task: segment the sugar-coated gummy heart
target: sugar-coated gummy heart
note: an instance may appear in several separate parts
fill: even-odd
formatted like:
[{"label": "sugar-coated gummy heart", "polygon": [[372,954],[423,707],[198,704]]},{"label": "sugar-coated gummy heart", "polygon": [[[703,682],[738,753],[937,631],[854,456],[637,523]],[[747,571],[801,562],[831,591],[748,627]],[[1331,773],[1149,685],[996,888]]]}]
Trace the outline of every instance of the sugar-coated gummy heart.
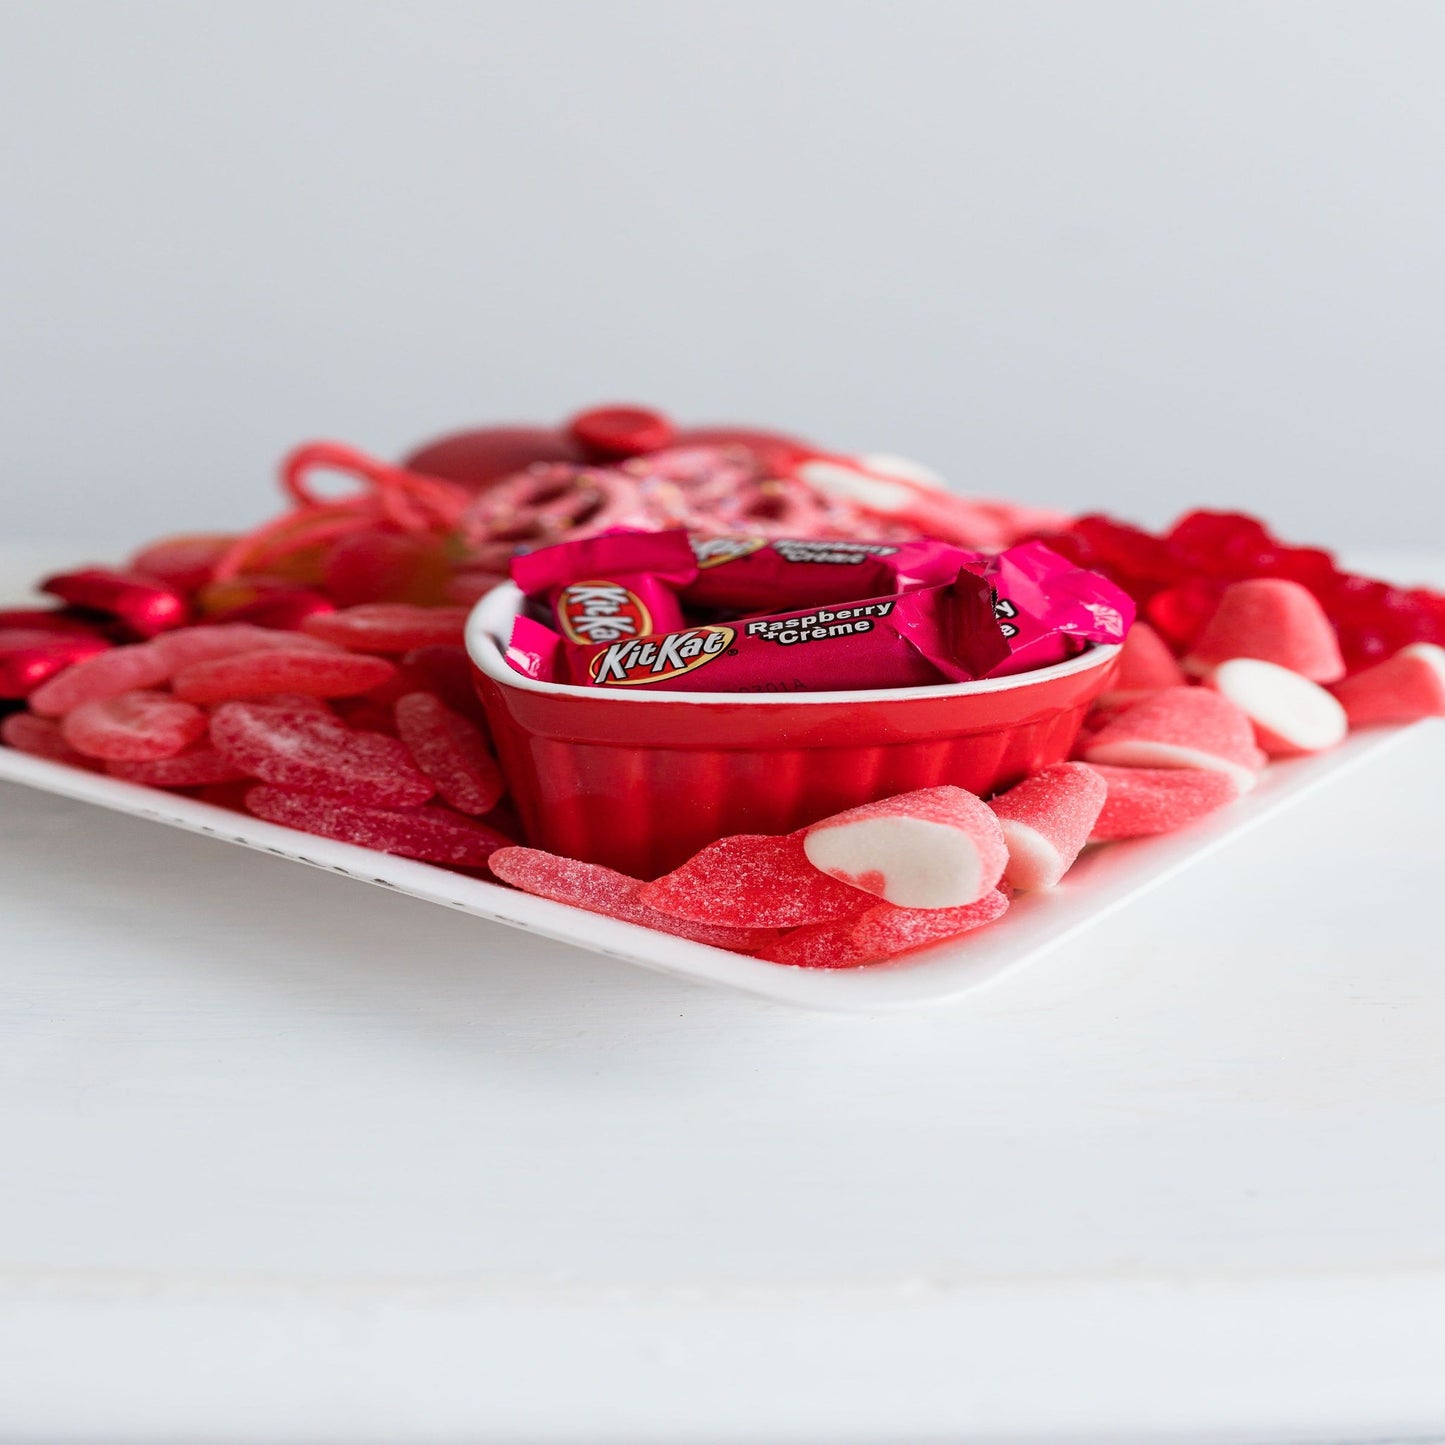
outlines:
[{"label": "sugar-coated gummy heart", "polygon": [[1225,589],[1213,614],[1194,643],[1185,662],[1191,671],[1202,673],[1233,658],[1251,658],[1275,663],[1316,682],[1327,683],[1343,678],[1346,669],[1334,627],[1315,596],[1300,583],[1281,578],[1258,578],[1235,582]]},{"label": "sugar-coated gummy heart", "polygon": [[350,650],[366,653],[401,654],[427,645],[461,644],[469,609],[464,607],[420,607],[399,603],[377,603],[357,606],[327,614],[318,614],[303,621],[302,628],[306,633]]},{"label": "sugar-coated gummy heart", "polygon": [[1252,722],[1258,744],[1269,757],[1286,757],[1323,751],[1338,745],[1347,736],[1348,724],[1344,708],[1327,690],[1297,673],[1269,662],[1250,658],[1236,658],[1217,666],[1209,676],[1209,685],[1240,708]]},{"label": "sugar-coated gummy heart", "polygon": [[1108,690],[1099,699],[1100,706],[1113,707],[1130,703],[1167,688],[1186,684],[1187,678],[1169,645],[1148,622],[1136,621],[1130,629],[1122,646],[1115,675]]},{"label": "sugar-coated gummy heart", "polygon": [[174,672],[198,663],[264,650],[307,650],[334,651],[333,646],[303,633],[281,631],[252,624],[235,622],[189,626],[158,636],[153,644],[168,661]]},{"label": "sugar-coated gummy heart", "polygon": [[1389,658],[1335,685],[1332,691],[1344,709],[1351,727],[1410,722],[1433,716],[1445,716],[1445,648],[1429,643],[1414,643]]},{"label": "sugar-coated gummy heart", "polygon": [[423,804],[435,791],[430,781],[416,767],[403,743],[378,733],[354,731],[332,717],[271,704],[234,702],[217,707],[209,723],[212,744],[246,774],[277,786],[380,808],[405,808]]},{"label": "sugar-coated gummy heart", "polygon": [[181,752],[206,734],[207,718],[199,708],[161,693],[136,691],[81,703],[66,713],[60,724],[63,737],[77,751],[105,761],[139,762],[170,757]]},{"label": "sugar-coated gummy heart", "polygon": [[775,962],[806,968],[843,968],[881,961],[973,930],[996,920],[1007,910],[1009,901],[1004,892],[994,889],[965,907],[940,909],[906,909],[887,903],[875,904],[853,918],[794,929],[762,951],[762,957]]},{"label": "sugar-coated gummy heart", "polygon": [[1126,709],[1098,732],[1084,751],[1084,762],[1126,767],[1212,769],[1228,773],[1243,791],[1253,787],[1267,759],[1256,745],[1250,719],[1235,705],[1218,693],[1203,687],[1186,686],[1167,689]]},{"label": "sugar-coated gummy heart", "polygon": [[35,690],[29,700],[31,709],[42,716],[59,717],[81,704],[119,695],[128,691],[153,688],[166,681],[171,675],[171,663],[154,643],[141,643],[114,648],[74,663]]},{"label": "sugar-coated gummy heart", "polygon": [[522,891],[731,951],[754,953],[777,939],[775,929],[719,926],[682,920],[643,903],[640,898],[641,881],[601,865],[580,862],[534,849],[517,846],[499,850],[488,859],[488,866],[497,877]]},{"label": "sugar-coated gummy heart", "polygon": [[26,712],[19,712],[0,720],[0,740],[7,746],[29,755],[94,770],[100,765],[96,761],[79,752],[66,741],[57,722]]},{"label": "sugar-coated gummy heart", "polygon": [[146,761],[111,761],[106,764],[106,772],[125,780],[162,788],[186,788],[206,786],[248,779],[250,775],[213,747],[202,746],[169,757]]},{"label": "sugar-coated gummy heart", "polygon": [[245,795],[245,807],[257,817],[316,835],[409,858],[455,866],[477,867],[485,865],[490,855],[512,841],[486,825],[439,806],[430,805],[407,809],[368,806],[267,785],[255,785]]},{"label": "sugar-coated gummy heart", "polygon": [[480,730],[429,692],[413,692],[398,699],[394,708],[396,730],[420,770],[433,782],[440,797],[463,813],[483,815],[495,807],[505,791],[505,782]]},{"label": "sugar-coated gummy heart", "polygon": [[280,692],[295,692],[318,697],[345,697],[365,693],[389,681],[396,674],[393,665],[380,658],[302,646],[248,652],[193,664],[176,673],[172,685],[177,696],[189,701],[205,703],[253,698]]},{"label": "sugar-coated gummy heart", "polygon": [[904,908],[957,908],[971,904],[996,887],[1008,861],[1008,849],[996,815],[977,796],[959,787],[945,785],[906,793],[857,807],[816,823],[805,830],[804,851],[810,863],[821,872],[852,887]]},{"label": "sugar-coated gummy heart", "polygon": [[858,891],[820,873],[807,859],[800,834],[782,835],[733,835],[708,845],[674,871],[642,887],[640,901],[673,917],[696,922],[734,927],[789,927],[845,917],[869,905]]},{"label": "sugar-coated gummy heart", "polygon": [[1014,889],[1031,890],[1055,886],[1070,868],[1090,836],[1107,797],[1107,785],[1098,772],[1085,764],[1068,762],[1048,766],[989,802],[990,807],[999,819],[1008,848],[1008,862],[1003,878]]},{"label": "sugar-coated gummy heart", "polygon": [[39,585],[41,590],[59,598],[70,605],[104,613],[114,617],[139,636],[148,638],[185,622],[188,610],[186,600],[178,591],[152,579],[102,568],[89,568],[48,578]]},{"label": "sugar-coated gummy heart", "polygon": [[1106,800],[1092,831],[1091,841],[1100,842],[1167,833],[1185,827],[1239,797],[1236,780],[1228,773],[1210,769],[1116,767],[1093,764],[1108,788]]}]

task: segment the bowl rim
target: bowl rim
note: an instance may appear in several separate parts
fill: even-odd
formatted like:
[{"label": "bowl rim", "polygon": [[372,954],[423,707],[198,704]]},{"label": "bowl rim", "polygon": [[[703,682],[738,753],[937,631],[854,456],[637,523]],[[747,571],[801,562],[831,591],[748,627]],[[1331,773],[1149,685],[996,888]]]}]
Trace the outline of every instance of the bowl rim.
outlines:
[{"label": "bowl rim", "polygon": [[790,706],[957,698],[1008,691],[1043,684],[1105,665],[1119,652],[1121,644],[1095,644],[1064,662],[1013,675],[922,687],[840,690],[790,693],[692,692],[665,689],[629,690],[586,687],[527,678],[506,663],[501,628],[504,623],[508,633],[525,600],[519,588],[509,581],[495,588],[475,604],[465,624],[465,647],[472,664],[499,685],[527,692],[591,702],[625,704],[656,702],[722,705]]}]

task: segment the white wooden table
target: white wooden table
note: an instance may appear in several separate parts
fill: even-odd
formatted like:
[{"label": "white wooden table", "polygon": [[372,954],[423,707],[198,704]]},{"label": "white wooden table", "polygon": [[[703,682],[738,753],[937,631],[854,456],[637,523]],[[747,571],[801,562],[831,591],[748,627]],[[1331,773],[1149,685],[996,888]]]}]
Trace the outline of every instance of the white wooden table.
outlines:
[{"label": "white wooden table", "polygon": [[[1445,874],[1445,729],[1430,729],[988,992],[944,1010],[878,1017],[812,1014],[694,987],[280,861],[13,787],[0,788],[0,1440],[249,1442],[1334,1441],[1445,1435],[1445,960],[1436,920]],[[9,592],[47,559],[12,551]]]}]

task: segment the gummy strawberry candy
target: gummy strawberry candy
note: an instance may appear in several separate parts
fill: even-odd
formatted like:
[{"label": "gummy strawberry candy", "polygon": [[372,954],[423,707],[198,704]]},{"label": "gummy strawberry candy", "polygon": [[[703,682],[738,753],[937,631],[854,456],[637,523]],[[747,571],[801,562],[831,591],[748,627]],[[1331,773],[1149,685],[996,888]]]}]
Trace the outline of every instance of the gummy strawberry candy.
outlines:
[{"label": "gummy strawberry candy", "polygon": [[238,768],[251,776],[280,787],[337,798],[361,805],[401,809],[422,804],[435,792],[432,784],[415,766],[405,746],[396,739],[374,732],[356,732],[334,718],[272,704],[253,702],[229,702],[217,708],[210,721],[211,743]]},{"label": "gummy strawberry candy", "polygon": [[1108,795],[1091,833],[1091,841],[1100,842],[1167,833],[1189,825],[1239,797],[1238,781],[1229,774],[1211,769],[1121,767],[1091,764],[1107,785]]},{"label": "gummy strawberry candy", "polygon": [[80,753],[107,761],[144,761],[169,757],[182,751],[206,734],[207,722],[204,712],[190,704],[156,692],[137,691],[82,703],[66,713],[60,724],[63,738]]},{"label": "gummy strawberry candy", "polygon": [[783,835],[732,835],[708,845],[674,871],[642,887],[640,901],[667,914],[690,921],[734,927],[788,927],[845,917],[869,906],[869,897],[819,871],[807,860],[801,834]]},{"label": "gummy strawberry candy", "polygon": [[955,908],[969,905],[996,887],[1007,863],[1008,851],[997,817],[977,796],[961,788],[946,785],[909,792],[857,807],[807,827],[803,847],[808,861],[820,871],[859,890],[908,908]]},{"label": "gummy strawberry candy", "polygon": [[1107,786],[1097,772],[1085,764],[1066,762],[1044,768],[991,801],[989,805],[998,818],[1008,847],[1008,862],[1004,877],[1010,886],[1024,891],[1055,886],[1073,864],[1086,842],[1106,800]]},{"label": "gummy strawberry candy", "polygon": [[483,815],[495,807],[505,791],[505,781],[479,730],[432,694],[414,691],[398,699],[393,707],[397,732],[421,771],[433,782],[439,795],[460,812]]},{"label": "gummy strawberry candy", "polygon": [[1393,657],[1361,672],[1335,686],[1333,692],[1344,708],[1351,728],[1384,723],[1411,722],[1425,717],[1445,716],[1445,649],[1431,643],[1415,643],[1403,649]]},{"label": "gummy strawberry candy", "polygon": [[520,846],[500,850],[488,860],[492,874],[522,891],[727,950],[752,954],[777,938],[776,929],[733,927],[685,921],[646,905],[640,900],[641,881],[611,869]]},{"label": "gummy strawberry candy", "polygon": [[19,712],[6,717],[0,723],[0,739],[5,745],[28,755],[94,770],[99,766],[96,761],[75,750],[65,739],[57,722],[25,712]]},{"label": "gummy strawberry candy", "polygon": [[1299,583],[1279,578],[1256,578],[1235,582],[1225,589],[1217,607],[1194,642],[1184,666],[1195,673],[1207,673],[1210,668],[1236,658],[1253,658],[1279,665],[1321,684],[1339,680],[1346,672],[1333,625],[1313,595]]},{"label": "gummy strawberry candy", "polygon": [[374,603],[308,618],[302,623],[303,630],[310,635],[358,652],[397,654],[428,645],[449,644],[457,645],[462,642],[469,609],[462,607],[417,607],[401,603]]},{"label": "gummy strawberry candy", "polygon": [[193,788],[248,779],[250,775],[237,767],[229,758],[212,747],[202,746],[168,757],[145,761],[111,761],[106,764],[106,772],[125,780],[161,788]]},{"label": "gummy strawberry candy", "polygon": [[313,834],[391,854],[455,866],[482,866],[497,849],[508,846],[512,841],[486,825],[442,807],[430,805],[404,809],[370,806],[259,784],[246,793],[246,808],[257,817]]},{"label": "gummy strawberry candy", "polygon": [[172,686],[177,696],[193,702],[213,702],[259,697],[278,692],[294,692],[321,697],[347,697],[364,693],[391,680],[396,668],[380,658],[302,646],[254,651],[193,664],[176,673]]},{"label": "gummy strawberry candy", "polygon": [[876,904],[853,918],[798,928],[763,950],[761,956],[771,961],[806,968],[842,968],[880,961],[974,930],[998,919],[1007,909],[1010,901],[1002,891],[992,890],[973,903],[962,907],[939,909],[907,909],[887,903]]},{"label": "gummy strawberry candy", "polygon": [[83,703],[99,700],[135,690],[157,687],[171,676],[171,666],[164,653],[153,643],[139,643],[114,648],[76,662],[40,686],[30,697],[31,709],[42,716],[59,717]]}]

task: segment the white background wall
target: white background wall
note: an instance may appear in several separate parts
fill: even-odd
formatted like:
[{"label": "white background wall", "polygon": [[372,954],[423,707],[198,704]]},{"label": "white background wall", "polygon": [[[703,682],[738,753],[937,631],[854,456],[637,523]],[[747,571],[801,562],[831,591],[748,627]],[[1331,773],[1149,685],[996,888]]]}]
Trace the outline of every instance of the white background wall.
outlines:
[{"label": "white background wall", "polygon": [[1445,4],[1283,3],[709,3],[105,4],[48,2],[0,6],[0,439],[5,533],[113,538],[248,522],[271,506],[271,463],[293,441],[330,434],[385,452],[467,421],[554,416],[595,399],[648,398],[684,417],[772,422],[847,447],[901,450],[940,465],[960,486],[1161,520],[1192,501],[1254,506],[1301,540],[1445,543]]}]

